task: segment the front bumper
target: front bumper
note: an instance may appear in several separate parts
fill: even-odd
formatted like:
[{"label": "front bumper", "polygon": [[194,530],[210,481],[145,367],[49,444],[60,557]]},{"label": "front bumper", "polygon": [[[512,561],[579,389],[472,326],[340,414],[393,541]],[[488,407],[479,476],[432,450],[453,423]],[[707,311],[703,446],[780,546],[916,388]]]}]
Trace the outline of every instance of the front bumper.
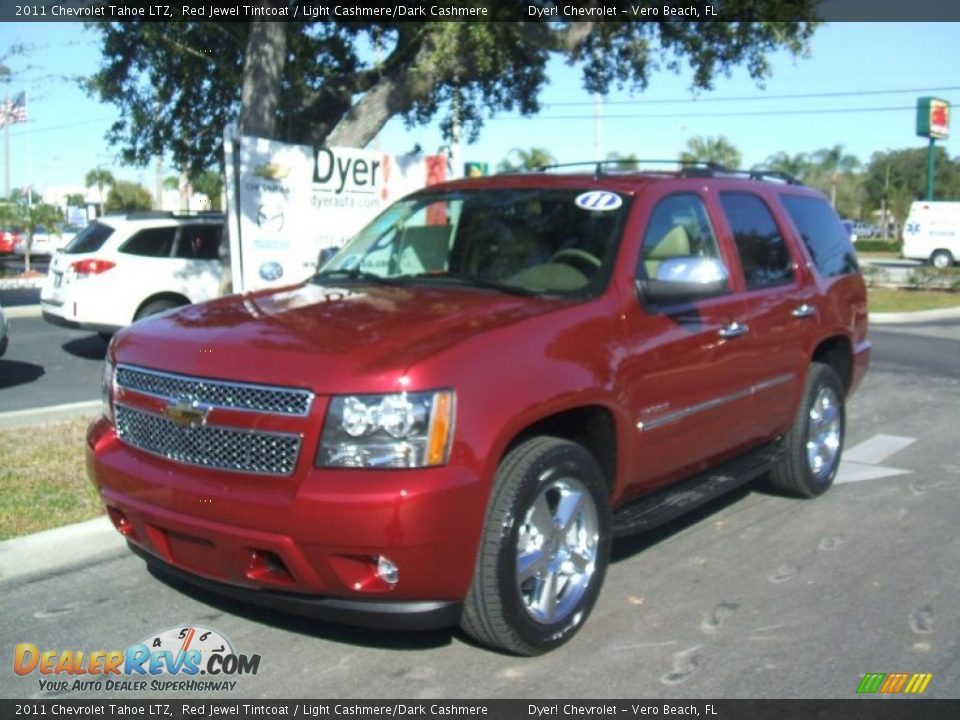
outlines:
[{"label": "front bumper", "polygon": [[[194,585],[257,604],[355,625],[415,629],[446,626],[458,623],[461,604],[471,583],[487,502],[485,486],[465,467],[386,471],[318,470],[304,457],[292,477],[269,477],[192,467],[146,454],[119,441],[111,425],[101,419],[89,428],[87,448],[87,472],[98,487],[114,525],[149,563]],[[376,573],[376,562],[383,555],[399,568],[399,581],[390,585]]]}]

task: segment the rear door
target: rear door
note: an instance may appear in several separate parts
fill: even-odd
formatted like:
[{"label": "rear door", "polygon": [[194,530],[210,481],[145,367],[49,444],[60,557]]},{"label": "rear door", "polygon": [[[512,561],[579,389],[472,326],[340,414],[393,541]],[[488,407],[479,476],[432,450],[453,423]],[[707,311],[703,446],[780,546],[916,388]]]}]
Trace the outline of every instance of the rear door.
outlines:
[{"label": "rear door", "polygon": [[[641,292],[625,317],[625,347],[620,376],[626,400],[635,418],[636,462],[631,482],[633,494],[647,492],[740,451],[745,439],[740,428],[750,420],[752,374],[746,361],[750,355],[739,331],[745,321],[744,299],[733,285],[723,295],[659,307],[644,299]],[[671,257],[698,256],[729,260],[718,240],[704,191],[683,191],[640,201],[635,211],[647,218],[635,274],[641,288],[644,280],[655,277],[660,262]]]},{"label": "rear door", "polygon": [[200,302],[215,298],[219,293],[223,272],[223,265],[219,255],[219,247],[222,240],[223,224],[209,223],[182,224],[177,236],[176,245],[170,265],[171,271],[171,280],[175,283],[177,291],[188,297],[191,302]]},{"label": "rear door", "polygon": [[718,192],[717,201],[723,214],[723,233],[731,240],[736,253],[744,290],[746,334],[743,339],[744,360],[754,380],[750,415],[742,422],[744,435],[756,441],[768,439],[790,425],[798,395],[804,381],[808,358],[806,349],[812,346],[817,327],[817,310],[816,290],[811,282],[803,282],[802,257],[796,253],[797,242],[789,243],[785,234],[793,230],[779,223],[767,200],[758,193],[737,190]]}]

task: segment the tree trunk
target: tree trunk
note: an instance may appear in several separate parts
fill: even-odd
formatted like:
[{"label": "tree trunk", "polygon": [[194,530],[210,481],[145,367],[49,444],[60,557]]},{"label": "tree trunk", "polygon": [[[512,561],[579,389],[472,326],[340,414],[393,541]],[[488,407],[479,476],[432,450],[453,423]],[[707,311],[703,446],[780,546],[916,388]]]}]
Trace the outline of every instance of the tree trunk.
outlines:
[{"label": "tree trunk", "polygon": [[[277,109],[279,104],[281,81],[286,59],[286,24],[282,22],[255,21],[252,25],[248,39],[244,70],[240,132],[246,135],[270,138],[275,137]],[[260,5],[272,7],[286,7],[285,3],[274,0],[264,0]]]}]

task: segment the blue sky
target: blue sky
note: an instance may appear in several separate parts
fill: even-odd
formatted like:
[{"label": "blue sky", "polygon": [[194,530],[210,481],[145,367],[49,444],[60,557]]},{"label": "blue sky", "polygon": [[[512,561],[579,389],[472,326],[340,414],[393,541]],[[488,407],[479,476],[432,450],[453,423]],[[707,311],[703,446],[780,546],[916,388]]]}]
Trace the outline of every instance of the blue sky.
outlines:
[{"label": "blue sky", "polygon": [[[865,162],[876,151],[926,145],[914,134],[915,102],[919,95],[930,94],[960,104],[960,23],[834,23],[821,27],[813,37],[809,57],[795,58],[785,53],[772,55],[773,73],[762,89],[741,68],[717,78],[714,90],[693,96],[688,73],[657,72],[644,94],[612,93],[601,107],[602,152],[636,153],[641,158],[674,158],[689,138],[699,135],[724,135],[740,149],[747,167],[781,150],[793,155],[839,144]],[[29,54],[0,59],[14,71],[11,94],[27,90],[29,122],[10,128],[11,186],[21,187],[31,182],[38,190],[53,185],[82,185],[85,172],[98,165],[110,168],[116,176],[153,187],[153,170],[120,166],[103,135],[117,115],[115,108],[92,99],[64,76],[91,74],[99,65],[97,34],[78,23],[0,23],[0,57],[14,42],[30,45]],[[539,116],[528,119],[505,113],[487,121],[477,144],[463,146],[462,159],[497,163],[513,148],[545,147],[560,161],[590,160],[594,154],[594,99],[581,89],[578,73],[559,61],[550,67],[550,83],[541,96],[543,108]],[[434,151],[444,142],[435,126],[409,129],[396,119],[381,133],[381,149],[403,154],[418,142],[426,152]],[[959,155],[954,122],[954,137],[941,142],[951,156]],[[781,96],[842,93],[822,98],[786,98]]]}]

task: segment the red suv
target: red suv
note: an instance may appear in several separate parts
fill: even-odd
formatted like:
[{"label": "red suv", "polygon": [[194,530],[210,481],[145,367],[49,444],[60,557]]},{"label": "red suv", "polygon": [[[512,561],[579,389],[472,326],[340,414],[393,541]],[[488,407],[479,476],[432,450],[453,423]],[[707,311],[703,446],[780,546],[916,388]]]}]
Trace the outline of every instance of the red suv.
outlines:
[{"label": "red suv", "polygon": [[561,175],[544,172],[450,182],[412,194],[384,211],[305,284],[224,298],[166,313],[119,332],[110,345],[103,375],[104,412],[88,431],[88,468],[114,523],[133,549],[161,570],[234,597],[358,625],[416,629],[458,624],[481,643],[519,654],[536,654],[563,644],[583,625],[601,589],[613,537],[645,530],[761,475],[785,494],[813,498],[832,485],[844,440],[844,402],[867,372],[869,353],[865,289],[849,239],[824,196],[787,178],[692,165],[673,172],[607,173],[599,165],[594,173]]}]

